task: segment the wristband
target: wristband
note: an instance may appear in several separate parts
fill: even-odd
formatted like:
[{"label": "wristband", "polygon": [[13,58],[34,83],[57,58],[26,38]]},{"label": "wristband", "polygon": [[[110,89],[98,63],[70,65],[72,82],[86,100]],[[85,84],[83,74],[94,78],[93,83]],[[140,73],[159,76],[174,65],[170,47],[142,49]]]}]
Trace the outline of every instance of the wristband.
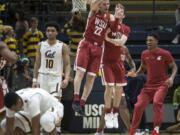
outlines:
[{"label": "wristband", "polygon": [[37,82],[37,79],[35,78],[33,78],[32,82]]}]

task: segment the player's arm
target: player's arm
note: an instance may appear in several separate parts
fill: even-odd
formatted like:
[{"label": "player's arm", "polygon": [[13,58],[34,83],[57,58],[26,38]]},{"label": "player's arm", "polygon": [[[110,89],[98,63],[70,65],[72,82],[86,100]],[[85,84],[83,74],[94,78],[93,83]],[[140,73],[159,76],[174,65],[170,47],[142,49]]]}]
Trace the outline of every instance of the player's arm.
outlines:
[{"label": "player's arm", "polygon": [[177,73],[177,66],[175,62],[173,60],[173,62],[169,64],[169,66],[172,70],[172,72],[170,76],[171,79],[174,80]]},{"label": "player's arm", "polygon": [[17,54],[14,52],[10,50],[9,49],[5,44],[6,43],[1,42],[0,45],[0,53],[3,58],[9,62],[13,63],[17,63],[16,62],[18,58]]},{"label": "player's arm", "polygon": [[31,135],[40,135],[40,114],[37,115],[32,118],[32,130],[33,134]]},{"label": "player's arm", "polygon": [[126,56],[126,60],[131,69],[129,70],[135,72],[136,70],[136,66],[134,60],[133,60],[127,47],[125,45]]},{"label": "player's arm", "polygon": [[32,118],[31,120],[32,122],[32,135],[40,135],[40,98],[41,98],[39,94],[35,94],[37,95],[33,95],[30,100],[29,106],[28,110],[29,108],[29,112]]},{"label": "player's arm", "polygon": [[69,80],[71,68],[70,61],[70,59],[68,47],[66,44],[63,44],[63,66],[64,76],[64,80],[62,82],[62,88],[63,88],[67,87]]},{"label": "player's arm", "polygon": [[146,70],[146,66],[142,61],[141,64],[139,68],[136,73],[136,75],[138,75],[145,72]]},{"label": "player's arm", "polygon": [[172,71],[170,76],[166,81],[167,84],[170,88],[173,84],[174,80],[177,73],[177,66],[175,62],[173,60],[169,65],[169,69],[170,67]]},{"label": "player's arm", "polygon": [[33,79],[33,83],[37,83],[38,71],[40,67],[41,63],[41,56],[40,49],[41,45],[40,44],[37,48],[36,54],[36,58],[34,66]]},{"label": "player's arm", "polygon": [[14,117],[9,118],[11,117],[6,117],[6,125],[5,129],[6,127],[5,131],[5,135],[14,135],[13,128],[14,130]]},{"label": "player's arm", "polygon": [[123,34],[120,39],[116,39],[108,38],[110,37],[106,36],[106,41],[107,41],[115,45],[116,46],[120,46],[124,47],[125,44],[127,40],[127,36]]}]

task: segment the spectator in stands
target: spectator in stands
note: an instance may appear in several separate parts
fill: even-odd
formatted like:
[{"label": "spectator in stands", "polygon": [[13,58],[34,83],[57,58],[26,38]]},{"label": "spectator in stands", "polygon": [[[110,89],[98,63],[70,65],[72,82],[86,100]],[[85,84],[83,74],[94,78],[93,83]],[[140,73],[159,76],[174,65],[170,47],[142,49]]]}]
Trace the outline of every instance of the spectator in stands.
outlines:
[{"label": "spectator in stands", "polygon": [[23,51],[25,55],[29,58],[30,62],[30,66],[33,67],[34,67],[34,65],[36,54],[36,50],[39,43],[43,38],[44,36],[42,32],[37,29],[38,25],[38,19],[34,17],[32,17],[30,21],[30,27],[29,31],[24,34],[23,39],[24,50]]},{"label": "spectator in stands", "polygon": [[80,11],[78,10],[80,9],[75,9],[77,10],[72,11],[72,16],[69,22],[64,25],[64,30],[63,28],[64,33],[68,35],[69,39],[70,50],[71,62],[72,67],[74,64],[75,59],[77,51],[78,45],[80,41],[83,37],[83,33],[85,28],[85,21],[82,16]]},{"label": "spectator in stands", "polygon": [[17,63],[17,65],[15,69],[15,75],[13,85],[14,90],[17,90],[29,87],[33,86],[32,85],[32,81],[33,73],[31,69],[29,67],[29,59],[25,57],[23,58],[21,58]]},{"label": "spectator in stands", "polygon": [[16,39],[18,40],[18,46],[21,54],[22,52],[23,54],[23,48],[22,39],[24,34],[28,31],[29,27],[27,20],[25,19],[25,15],[23,11],[18,11],[15,13],[16,21],[17,19],[15,26]]},{"label": "spectator in stands", "polygon": [[173,44],[178,44],[179,43],[180,33],[180,3],[178,3],[177,10],[176,8],[175,13],[176,24],[175,28],[176,36],[172,41]]},{"label": "spectator in stands", "polygon": [[10,50],[16,52],[18,55],[19,51],[17,47],[17,40],[15,39],[15,35],[13,27],[9,26],[5,26],[4,29],[4,34],[5,38],[4,41]]},{"label": "spectator in stands", "polygon": [[176,124],[169,127],[167,129],[168,132],[173,132],[179,130],[180,132],[180,86],[175,90],[173,98],[173,104],[175,108],[175,109],[177,112],[177,123]]}]

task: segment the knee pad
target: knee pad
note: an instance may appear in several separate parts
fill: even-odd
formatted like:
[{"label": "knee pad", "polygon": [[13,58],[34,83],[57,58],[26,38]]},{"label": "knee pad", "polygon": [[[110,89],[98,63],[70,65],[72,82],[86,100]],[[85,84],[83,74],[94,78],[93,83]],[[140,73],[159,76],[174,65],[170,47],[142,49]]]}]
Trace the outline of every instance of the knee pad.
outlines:
[{"label": "knee pad", "polygon": [[46,112],[45,114],[41,116],[40,120],[40,124],[43,129],[47,132],[49,133],[53,131],[54,130],[56,126],[55,125],[55,117],[53,113],[51,112]]}]

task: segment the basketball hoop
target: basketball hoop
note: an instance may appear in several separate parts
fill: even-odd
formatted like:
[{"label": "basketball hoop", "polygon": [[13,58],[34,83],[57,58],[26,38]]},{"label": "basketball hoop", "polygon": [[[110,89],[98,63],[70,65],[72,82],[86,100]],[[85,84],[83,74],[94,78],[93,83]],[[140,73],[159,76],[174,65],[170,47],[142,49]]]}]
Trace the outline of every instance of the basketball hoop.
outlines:
[{"label": "basketball hoop", "polygon": [[80,10],[78,11],[83,11],[83,12],[87,11],[87,9],[86,4],[87,0],[72,0],[72,12],[75,11]]}]

